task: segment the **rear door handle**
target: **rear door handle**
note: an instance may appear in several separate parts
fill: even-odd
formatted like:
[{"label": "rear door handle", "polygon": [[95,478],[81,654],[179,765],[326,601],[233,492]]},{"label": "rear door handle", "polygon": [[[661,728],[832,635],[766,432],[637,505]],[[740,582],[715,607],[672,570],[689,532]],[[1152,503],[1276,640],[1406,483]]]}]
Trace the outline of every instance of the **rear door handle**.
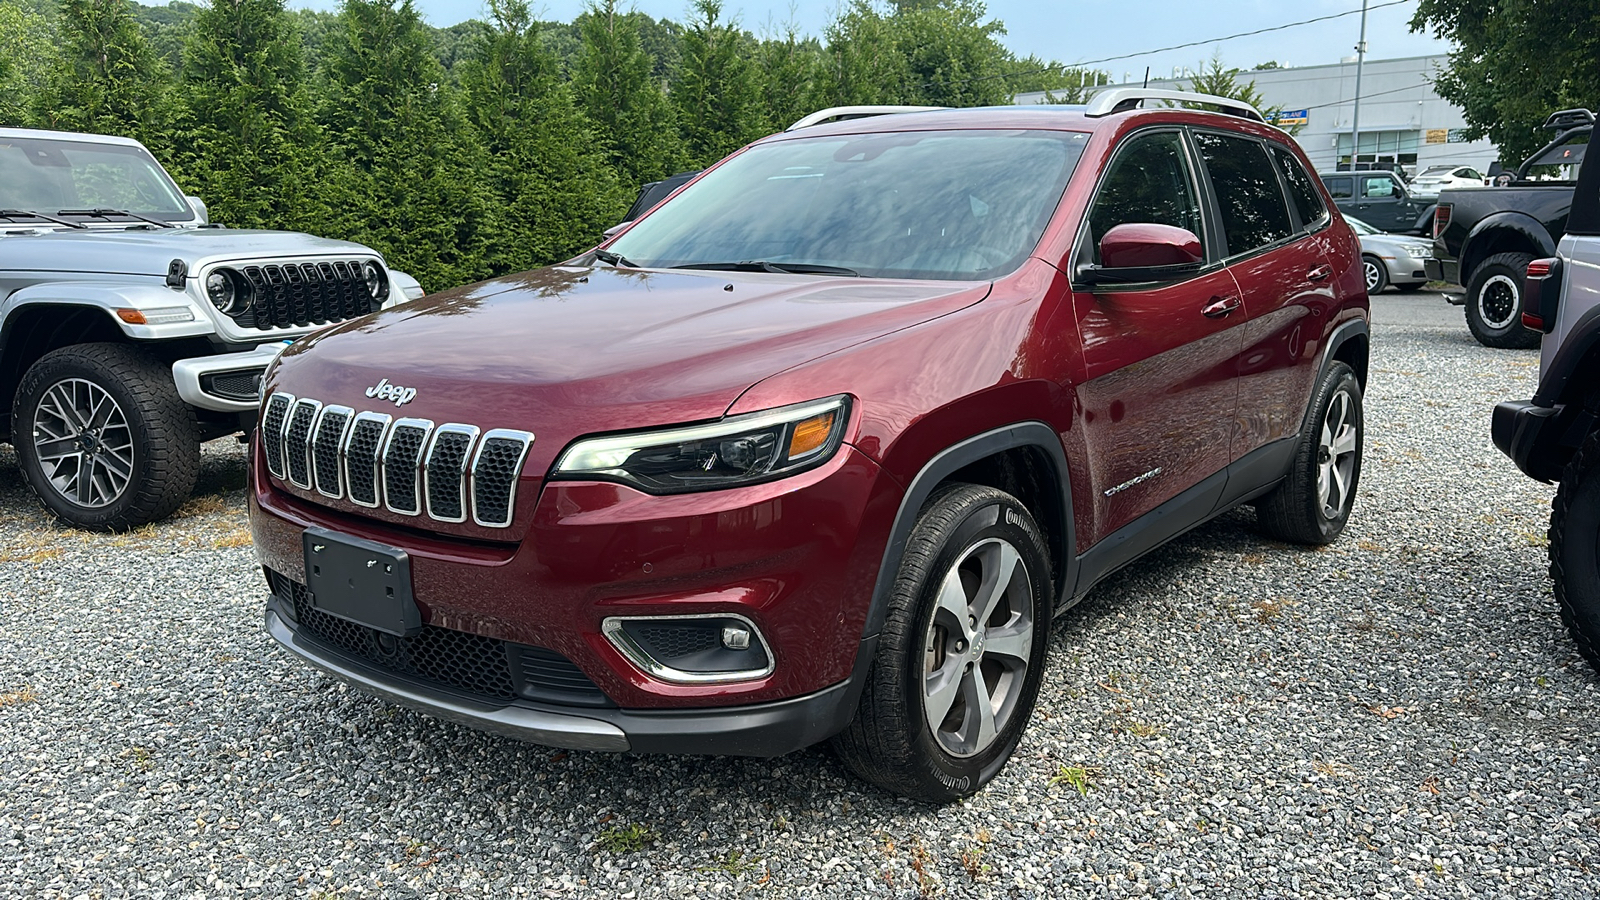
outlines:
[{"label": "rear door handle", "polygon": [[1307,273],[1307,279],[1313,282],[1320,282],[1326,280],[1331,276],[1332,272],[1331,266],[1324,264],[1313,268]]},{"label": "rear door handle", "polygon": [[1214,318],[1220,318],[1225,317],[1242,305],[1237,297],[1218,298],[1214,297],[1211,302],[1202,309],[1203,316]]}]

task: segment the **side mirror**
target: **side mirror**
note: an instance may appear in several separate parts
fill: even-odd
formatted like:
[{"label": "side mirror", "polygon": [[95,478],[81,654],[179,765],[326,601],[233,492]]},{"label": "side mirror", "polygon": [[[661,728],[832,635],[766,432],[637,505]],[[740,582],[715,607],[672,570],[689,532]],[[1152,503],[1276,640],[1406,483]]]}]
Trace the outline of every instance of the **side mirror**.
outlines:
[{"label": "side mirror", "polygon": [[203,200],[196,196],[186,196],[186,200],[191,208],[195,213],[198,220],[198,224],[207,224],[209,220],[207,207]]},{"label": "side mirror", "polygon": [[1398,185],[1394,185],[1392,188],[1392,196],[1397,199],[1403,199],[1405,195],[1403,189]]},{"label": "side mirror", "polygon": [[627,227],[630,223],[625,221],[612,226],[602,232],[603,239],[609,239]]},{"label": "side mirror", "polygon": [[1088,284],[1157,282],[1180,279],[1199,271],[1204,264],[1204,251],[1199,238],[1187,229],[1152,223],[1127,223],[1115,226],[1106,232],[1099,244],[1101,264],[1082,266],[1078,273],[1079,281]]}]

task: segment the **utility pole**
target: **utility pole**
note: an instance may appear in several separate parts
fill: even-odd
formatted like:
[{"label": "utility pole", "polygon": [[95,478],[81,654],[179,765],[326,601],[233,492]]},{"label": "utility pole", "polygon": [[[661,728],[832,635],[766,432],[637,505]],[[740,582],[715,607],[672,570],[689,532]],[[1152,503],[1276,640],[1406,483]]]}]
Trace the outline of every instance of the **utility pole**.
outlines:
[{"label": "utility pole", "polygon": [[1368,0],[1363,0],[1360,30],[1360,38],[1356,46],[1357,54],[1355,90],[1352,121],[1352,151],[1350,157],[1350,171],[1356,171],[1359,151],[1359,116],[1362,70],[1366,45],[1365,38]]}]

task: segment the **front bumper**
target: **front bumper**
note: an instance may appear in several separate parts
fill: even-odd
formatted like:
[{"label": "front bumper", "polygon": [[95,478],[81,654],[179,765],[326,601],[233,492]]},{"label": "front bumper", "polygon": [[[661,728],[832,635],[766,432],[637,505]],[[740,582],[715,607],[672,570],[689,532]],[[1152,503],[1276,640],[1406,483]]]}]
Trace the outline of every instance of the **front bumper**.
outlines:
[{"label": "front bumper", "polygon": [[769,757],[781,755],[816,743],[843,729],[853,714],[857,696],[848,680],[805,696],[775,702],[713,709],[669,710],[580,709],[517,700],[505,705],[489,704],[429,685],[404,679],[316,641],[304,638],[288,625],[275,599],[269,601],[265,617],[266,630],[278,643],[310,665],[371,695],[473,728],[545,746],[589,751],[723,755]]},{"label": "front bumper", "polygon": [[[214,411],[236,413],[253,413],[259,408],[261,378],[267,368],[290,342],[286,341],[259,344],[254,350],[178,360],[172,366],[175,385],[180,398],[192,406]],[[253,382],[254,394],[248,389]]]},{"label": "front bumper", "polygon": [[1524,473],[1540,481],[1548,482],[1558,480],[1565,463],[1565,455],[1560,451],[1562,426],[1562,406],[1550,407],[1537,405],[1530,401],[1504,401],[1495,406],[1492,417],[1491,432],[1495,445],[1516,463]]}]

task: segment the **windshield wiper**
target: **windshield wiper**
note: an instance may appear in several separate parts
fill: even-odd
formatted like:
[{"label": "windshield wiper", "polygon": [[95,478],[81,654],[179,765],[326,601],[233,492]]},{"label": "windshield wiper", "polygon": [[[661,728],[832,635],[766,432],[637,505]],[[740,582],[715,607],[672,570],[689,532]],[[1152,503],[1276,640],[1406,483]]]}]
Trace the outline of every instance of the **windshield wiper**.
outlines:
[{"label": "windshield wiper", "polygon": [[86,228],[83,224],[62,219],[39,212],[15,209],[0,209],[0,217],[11,219],[22,218],[37,218],[74,228]]},{"label": "windshield wiper", "polygon": [[639,268],[639,266],[620,254],[604,249],[596,249],[591,252],[598,259],[613,266],[624,266],[634,268]]},{"label": "windshield wiper", "polygon": [[747,260],[736,262],[722,262],[687,264],[670,267],[677,269],[696,269],[738,271],[758,271],[791,274],[815,274],[859,277],[859,273],[853,269],[837,266],[803,263],[782,263],[758,260]]},{"label": "windshield wiper", "polygon": [[171,228],[176,226],[171,223],[123,210],[107,208],[61,210],[57,215],[76,215],[107,219],[113,216],[124,216],[157,226]]}]

